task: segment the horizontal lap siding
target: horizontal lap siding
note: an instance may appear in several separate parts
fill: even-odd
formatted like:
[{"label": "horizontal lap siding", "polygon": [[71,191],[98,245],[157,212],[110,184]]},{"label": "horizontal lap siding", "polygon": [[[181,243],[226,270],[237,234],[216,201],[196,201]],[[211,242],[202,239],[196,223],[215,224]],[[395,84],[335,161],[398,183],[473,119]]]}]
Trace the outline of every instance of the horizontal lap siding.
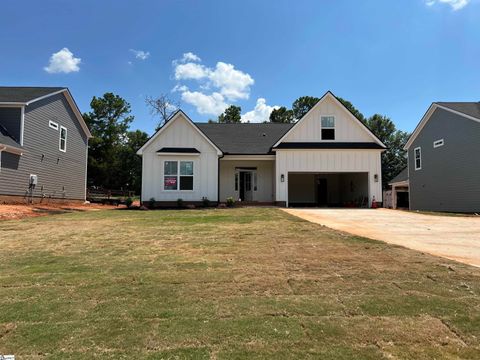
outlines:
[{"label": "horizontal lap siding", "polygon": [[[0,173],[0,193],[7,195],[17,195],[24,196],[28,188],[30,174],[37,174],[38,182],[33,195],[39,197],[43,194],[48,197],[75,199],[85,199],[85,189],[87,150],[88,140],[63,94],[58,94],[34,103],[25,108],[24,141],[24,154],[20,156],[7,153],[2,153],[2,167]],[[50,119],[58,124],[67,128],[67,147],[66,152],[59,151],[59,130],[55,130],[49,127]]]},{"label": "horizontal lap siding", "polygon": [[[480,212],[480,123],[442,109],[436,109],[409,149],[409,160],[410,204],[411,209],[417,210],[468,212]],[[422,165],[422,170],[415,170],[414,151],[416,147],[421,147]],[[444,146],[433,148],[433,142],[440,139],[444,139]]]}]

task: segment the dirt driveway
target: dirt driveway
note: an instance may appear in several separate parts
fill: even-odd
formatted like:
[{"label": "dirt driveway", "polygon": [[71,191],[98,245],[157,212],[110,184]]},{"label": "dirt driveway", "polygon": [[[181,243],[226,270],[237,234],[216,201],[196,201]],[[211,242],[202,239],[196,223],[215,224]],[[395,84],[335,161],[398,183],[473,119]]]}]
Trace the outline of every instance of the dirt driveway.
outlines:
[{"label": "dirt driveway", "polygon": [[318,223],[334,229],[365,237],[403,246],[416,250],[451,259],[461,262],[480,267],[480,217],[445,216],[439,215],[429,215],[385,209],[284,209],[286,212],[312,222]]}]

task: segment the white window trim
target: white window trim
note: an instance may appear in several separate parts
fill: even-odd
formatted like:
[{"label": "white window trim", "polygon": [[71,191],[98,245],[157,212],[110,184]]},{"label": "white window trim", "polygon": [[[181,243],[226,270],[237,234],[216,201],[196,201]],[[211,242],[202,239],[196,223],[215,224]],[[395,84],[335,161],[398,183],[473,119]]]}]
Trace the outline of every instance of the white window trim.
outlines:
[{"label": "white window trim", "polygon": [[[60,126],[59,139],[59,150],[63,152],[66,152],[67,148],[67,144],[68,132],[66,127],[62,126]],[[62,136],[62,129],[65,130],[65,148],[63,149],[61,148]]]},{"label": "white window trim", "polygon": [[58,131],[59,130],[59,126],[58,123],[55,122],[51,120],[49,120],[49,127],[53,129]]},{"label": "white window trim", "polygon": [[[326,129],[332,129],[335,131],[334,134],[334,139],[323,139],[322,132],[320,135],[322,141],[335,141],[336,137],[336,129],[335,127],[336,123],[336,119],[335,115],[329,115],[323,114],[325,115],[320,115],[320,124],[321,130]],[[324,117],[332,117],[334,121],[334,126],[332,127],[324,127],[322,123],[322,118],[326,118]]]},{"label": "white window trim", "polygon": [[436,148],[440,147],[444,145],[444,139],[442,138],[443,139],[439,139],[433,142],[433,147]]},{"label": "white window trim", "polygon": [[[422,168],[422,162],[421,147],[418,147],[414,149],[414,160],[415,170],[421,170]],[[417,167],[417,159],[416,154],[417,150],[419,151],[419,155],[420,165],[421,166]]]},{"label": "white window trim", "polygon": [[[192,160],[164,160],[163,163],[163,178],[162,185],[163,191],[172,192],[176,192],[185,193],[194,192],[195,190],[195,181],[194,183],[195,175],[195,167],[196,169],[195,162]],[[193,168],[193,174],[191,175],[180,175],[180,163],[183,162],[192,162]],[[192,190],[181,190],[180,187],[180,178],[181,176],[186,177],[192,177],[193,179],[192,186]],[[165,162],[177,162],[177,174],[175,175],[166,175],[165,172]],[[166,176],[171,177],[176,177],[177,179],[177,189],[165,189],[165,178]]]}]

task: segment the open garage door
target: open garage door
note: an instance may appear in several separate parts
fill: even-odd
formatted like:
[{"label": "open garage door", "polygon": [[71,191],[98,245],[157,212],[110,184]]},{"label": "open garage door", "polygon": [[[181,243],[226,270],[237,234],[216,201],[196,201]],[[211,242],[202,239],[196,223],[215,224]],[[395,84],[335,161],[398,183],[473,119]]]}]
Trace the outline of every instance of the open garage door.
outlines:
[{"label": "open garage door", "polygon": [[368,187],[368,173],[297,173],[288,173],[288,206],[293,207],[368,207],[369,190]]}]

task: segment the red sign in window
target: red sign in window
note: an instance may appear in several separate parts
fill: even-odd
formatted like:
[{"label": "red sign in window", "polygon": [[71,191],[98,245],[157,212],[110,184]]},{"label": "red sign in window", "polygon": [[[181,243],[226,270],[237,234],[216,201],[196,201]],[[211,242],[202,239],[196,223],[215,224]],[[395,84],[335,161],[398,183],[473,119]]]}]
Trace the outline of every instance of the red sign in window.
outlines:
[{"label": "red sign in window", "polygon": [[164,179],[164,188],[167,190],[176,190],[177,188],[177,177],[170,177],[166,176]]}]

